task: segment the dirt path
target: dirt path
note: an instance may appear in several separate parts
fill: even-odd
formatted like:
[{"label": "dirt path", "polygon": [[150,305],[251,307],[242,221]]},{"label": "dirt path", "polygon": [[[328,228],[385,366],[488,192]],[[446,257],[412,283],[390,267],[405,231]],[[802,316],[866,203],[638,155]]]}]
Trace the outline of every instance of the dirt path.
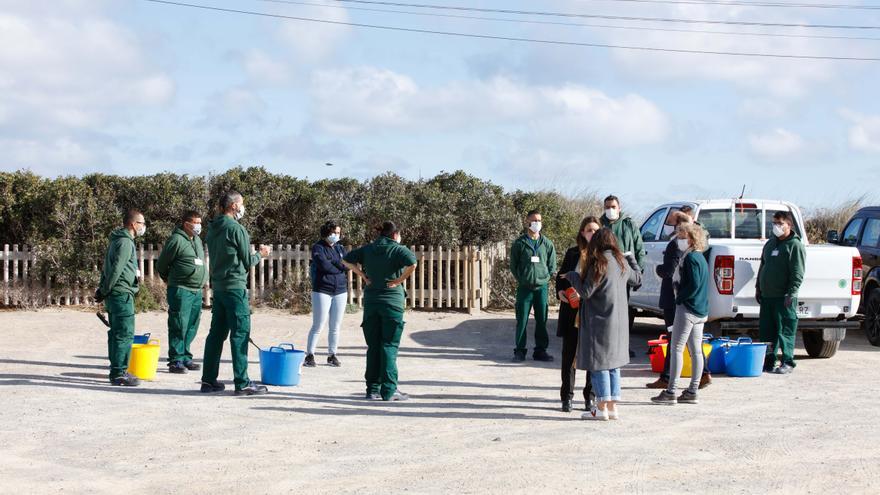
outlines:
[{"label": "dirt path", "polygon": [[[390,404],[363,401],[363,345],[358,315],[347,315],[341,338],[343,367],[305,369],[299,388],[271,387],[271,395],[254,398],[204,396],[198,393],[199,374],[169,375],[161,368],[156,380],[136,389],[111,388],[106,380],[106,334],[93,314],[73,311],[0,312],[3,342],[0,359],[0,493],[400,493],[748,493],[879,493],[880,485],[872,468],[880,464],[880,380],[880,349],[870,347],[860,333],[852,331],[839,354],[830,360],[802,359],[794,375],[741,379],[721,377],[701,395],[700,406],[651,406],[644,384],[654,378],[648,369],[644,341],[659,332],[647,319],[632,340],[639,357],[623,373],[622,421],[598,424],[579,420],[580,414],[559,412],[559,371],[556,364],[512,364],[512,314],[501,314],[409,313],[400,359],[401,389],[413,395],[411,402]],[[304,346],[311,318],[259,311],[253,318],[253,338],[263,346],[283,342]],[[160,336],[166,353],[164,313],[138,315],[138,329]],[[200,359],[210,317],[206,312],[193,350]],[[230,382],[232,369],[226,353],[220,379]],[[258,355],[251,353],[251,377],[259,379]],[[560,341],[553,336],[553,352],[558,358]]]}]

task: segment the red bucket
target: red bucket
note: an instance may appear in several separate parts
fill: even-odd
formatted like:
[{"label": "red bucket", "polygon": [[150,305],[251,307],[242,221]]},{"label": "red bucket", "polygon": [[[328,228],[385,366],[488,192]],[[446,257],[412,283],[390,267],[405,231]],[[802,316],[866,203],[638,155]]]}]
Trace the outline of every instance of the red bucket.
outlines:
[{"label": "red bucket", "polygon": [[664,368],[665,354],[661,345],[664,344],[668,344],[668,334],[661,334],[658,339],[648,341],[648,351],[650,355],[651,368],[654,373],[662,373]]}]

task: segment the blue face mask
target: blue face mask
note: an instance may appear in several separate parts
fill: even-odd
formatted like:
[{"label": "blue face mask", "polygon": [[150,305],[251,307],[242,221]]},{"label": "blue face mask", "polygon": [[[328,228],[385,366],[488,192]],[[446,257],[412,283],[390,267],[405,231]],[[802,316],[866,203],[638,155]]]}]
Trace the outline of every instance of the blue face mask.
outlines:
[{"label": "blue face mask", "polygon": [[326,238],[327,242],[331,244],[332,245],[338,243],[340,239],[340,235],[335,233],[331,234]]}]

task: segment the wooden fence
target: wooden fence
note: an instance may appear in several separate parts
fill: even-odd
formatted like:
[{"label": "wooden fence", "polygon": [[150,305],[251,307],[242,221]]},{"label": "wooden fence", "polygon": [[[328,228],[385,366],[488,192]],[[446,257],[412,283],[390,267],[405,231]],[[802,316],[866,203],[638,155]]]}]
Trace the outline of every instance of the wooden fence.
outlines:
[{"label": "wooden fence", "polygon": [[[405,283],[407,307],[421,309],[464,309],[474,313],[489,306],[490,280],[494,263],[506,253],[503,244],[485,247],[466,246],[452,249],[428,246],[410,246],[418,261],[418,267]],[[93,304],[94,288],[76,287],[60,287],[52,276],[39,280],[36,274],[37,253],[31,246],[3,245],[2,259],[3,293],[2,302],[4,306],[65,305]],[[264,301],[282,287],[296,289],[309,280],[310,246],[275,245],[271,254],[250,270],[248,286],[251,300]],[[155,268],[162,246],[140,245],[137,257],[142,282],[162,283]],[[350,304],[363,306],[364,286],[362,279],[349,273],[348,300]],[[209,283],[204,292],[206,306],[211,304],[212,293]]]}]

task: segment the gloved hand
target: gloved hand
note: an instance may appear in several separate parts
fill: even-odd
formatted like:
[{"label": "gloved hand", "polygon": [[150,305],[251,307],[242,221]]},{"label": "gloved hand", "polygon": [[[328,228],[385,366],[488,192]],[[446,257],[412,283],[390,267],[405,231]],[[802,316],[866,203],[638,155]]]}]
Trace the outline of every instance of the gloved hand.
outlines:
[{"label": "gloved hand", "polygon": [[792,296],[785,296],[784,303],[785,308],[791,308],[793,303],[793,300]]},{"label": "gloved hand", "polygon": [[105,297],[101,294],[100,289],[96,289],[95,291],[94,298],[96,303],[100,303],[104,301]]},{"label": "gloved hand", "polygon": [[756,288],[755,298],[759,305],[762,304],[762,298],[760,289],[758,289]]}]

